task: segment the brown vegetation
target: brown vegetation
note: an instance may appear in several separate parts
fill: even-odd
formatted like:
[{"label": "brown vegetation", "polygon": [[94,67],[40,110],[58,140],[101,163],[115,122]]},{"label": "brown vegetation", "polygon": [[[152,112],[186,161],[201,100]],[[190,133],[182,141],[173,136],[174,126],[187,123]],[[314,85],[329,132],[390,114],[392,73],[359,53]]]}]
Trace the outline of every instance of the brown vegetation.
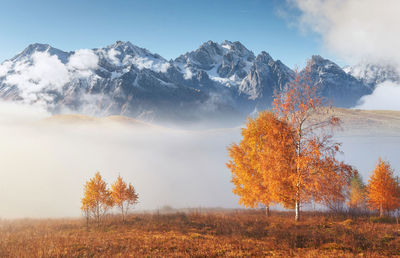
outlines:
[{"label": "brown vegetation", "polygon": [[353,257],[357,255],[371,257],[383,257],[400,255],[400,226],[389,220],[388,223],[374,223],[366,217],[347,217],[343,215],[331,215],[305,212],[301,222],[293,222],[293,213],[275,212],[268,218],[262,210],[240,210],[238,211],[225,211],[177,213],[164,214],[154,213],[129,215],[124,224],[120,224],[120,218],[108,216],[107,220],[99,227],[94,226],[87,229],[83,220],[76,219],[38,220],[16,220],[0,222],[0,257],[108,257],[112,256],[131,257],[211,256],[277,256],[286,257],[290,256],[315,257]]}]

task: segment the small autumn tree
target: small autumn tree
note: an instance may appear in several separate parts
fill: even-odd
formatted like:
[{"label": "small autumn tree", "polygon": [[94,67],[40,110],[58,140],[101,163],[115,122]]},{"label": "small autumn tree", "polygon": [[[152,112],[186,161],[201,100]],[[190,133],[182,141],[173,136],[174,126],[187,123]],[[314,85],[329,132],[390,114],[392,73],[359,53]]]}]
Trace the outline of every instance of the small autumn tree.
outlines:
[{"label": "small autumn tree", "polygon": [[398,179],[394,176],[394,172],[389,163],[379,158],[378,162],[369,180],[367,188],[368,206],[373,209],[379,210],[380,217],[384,217],[384,212],[388,212],[400,208],[400,189]]},{"label": "small autumn tree", "polygon": [[323,175],[319,176],[315,179],[316,183],[319,187],[315,187],[315,191],[309,191],[312,193],[314,201],[318,202],[326,206],[330,211],[335,212],[342,212],[345,207],[345,202],[348,195],[351,183],[352,177],[358,174],[357,170],[351,166],[337,160],[333,157],[325,158],[319,166]]},{"label": "small autumn tree", "polygon": [[81,201],[81,209],[84,213],[88,221],[90,217],[93,217],[99,225],[101,219],[106,213],[113,205],[113,202],[109,190],[107,189],[107,185],[103,180],[99,172],[97,172],[94,177],[87,181],[84,187],[84,196]]},{"label": "small autumn tree", "polygon": [[361,176],[357,173],[352,177],[349,190],[349,196],[347,204],[351,212],[358,212],[366,209],[366,187],[362,180]]},{"label": "small autumn tree", "polygon": [[127,185],[123,180],[121,176],[119,175],[116,181],[112,184],[111,189],[111,195],[114,205],[115,205],[121,210],[122,220],[123,222],[125,219],[125,217],[130,207],[134,205],[138,202],[138,195],[135,190],[133,186],[131,184]]}]

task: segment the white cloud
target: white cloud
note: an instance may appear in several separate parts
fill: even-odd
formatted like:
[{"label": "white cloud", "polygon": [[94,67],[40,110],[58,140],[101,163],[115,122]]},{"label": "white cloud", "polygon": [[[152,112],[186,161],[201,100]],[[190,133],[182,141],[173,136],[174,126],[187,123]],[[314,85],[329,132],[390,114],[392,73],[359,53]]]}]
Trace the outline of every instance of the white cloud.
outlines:
[{"label": "white cloud", "polygon": [[360,99],[360,104],[355,107],[359,109],[376,110],[400,110],[400,85],[390,81],[386,81],[378,85],[377,86],[374,91],[371,95],[366,95]]},{"label": "white cloud", "polygon": [[287,0],[301,11],[298,24],[303,28],[311,30],[320,34],[326,47],[341,57],[351,62],[356,62],[367,60],[370,62],[391,62],[400,63],[400,53],[399,49],[400,41],[400,36],[398,24],[400,24],[400,1],[396,0],[388,0],[384,1],[374,0],[337,0],[333,1],[327,0]]},{"label": "white cloud", "polygon": [[[300,10],[297,23],[301,29],[307,30],[309,29],[321,35],[324,46],[334,54],[352,64],[360,63],[375,64],[381,66],[394,66],[400,73],[400,30],[398,25],[400,24],[400,0],[388,0],[384,1],[372,0],[287,0],[292,6]],[[379,85],[371,95],[363,97],[358,108],[373,109],[399,109],[400,92],[399,85],[388,82]]]},{"label": "white cloud", "polygon": [[90,69],[94,69],[98,68],[98,64],[99,60],[98,56],[91,50],[87,49],[83,49],[76,51],[69,59],[68,66],[73,69],[83,70]]},{"label": "white cloud", "polygon": [[121,62],[117,56],[121,54],[121,52],[113,48],[111,48],[107,53],[108,57],[113,64],[118,66],[121,65]]},{"label": "white cloud", "polygon": [[41,91],[43,88],[52,89],[57,89],[61,87],[69,81],[69,73],[67,67],[59,60],[57,56],[52,56],[47,52],[37,52],[32,55],[32,65],[29,65],[29,60],[25,60],[16,64],[14,68],[15,73],[7,76],[4,82],[9,85],[18,85],[18,87],[21,91],[22,97],[27,101],[33,102],[37,100],[37,93]]},{"label": "white cloud", "polygon": [[192,79],[193,75],[192,70],[191,72],[190,68],[187,67],[185,70],[184,79],[187,80],[188,80]]},{"label": "white cloud", "polygon": [[167,71],[170,66],[171,65],[167,62],[157,59],[153,59],[153,58],[137,56],[131,59],[130,58],[130,62],[135,64],[140,70],[145,68],[147,69],[151,69],[157,72],[161,72],[163,73],[167,72]]},{"label": "white cloud", "polygon": [[5,76],[8,72],[12,65],[12,62],[10,61],[6,61],[1,64],[0,65],[0,77],[1,77]]},{"label": "white cloud", "polygon": [[13,102],[8,102],[0,101],[0,124],[19,124],[24,123],[37,122],[38,119],[42,119],[51,115],[44,109],[37,106],[28,105],[20,104]]}]

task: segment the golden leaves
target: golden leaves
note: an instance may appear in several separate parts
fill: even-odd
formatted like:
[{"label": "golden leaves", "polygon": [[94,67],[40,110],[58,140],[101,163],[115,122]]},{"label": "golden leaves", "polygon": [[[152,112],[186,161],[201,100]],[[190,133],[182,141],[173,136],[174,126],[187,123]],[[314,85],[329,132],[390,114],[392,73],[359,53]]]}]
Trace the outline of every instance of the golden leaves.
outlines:
[{"label": "golden leaves", "polygon": [[340,120],[333,116],[324,121],[319,114],[327,111],[321,98],[317,93],[317,86],[312,86],[309,73],[310,67],[303,73],[296,72],[296,77],[282,93],[275,93],[275,98],[273,102],[273,113],[263,112],[255,119],[249,119],[242,133],[243,138],[239,145],[233,144],[229,149],[230,160],[227,165],[232,172],[232,181],[235,186],[233,192],[240,196],[240,204],[252,207],[258,204],[280,203],[287,207],[296,206],[298,210],[301,203],[311,200],[318,200],[327,204],[344,200],[344,189],[349,183],[354,171],[351,167],[337,161],[335,155],[339,150],[340,144],[333,141],[332,129],[340,125]]},{"label": "golden leaves", "polygon": [[122,212],[123,220],[127,210],[128,212],[129,205],[133,205],[137,203],[138,197],[135,190],[131,184],[127,185],[119,175],[116,181],[112,186],[112,190],[111,191],[107,188],[107,184],[102,178],[99,172],[97,172],[94,177],[85,183],[84,188],[84,196],[81,200],[81,209],[85,214],[86,218],[94,217],[98,223],[99,223],[102,216],[110,209],[114,206],[121,208]]},{"label": "golden leaves", "polygon": [[129,206],[136,204],[138,201],[138,196],[134,188],[131,184],[127,185],[123,180],[121,176],[119,175],[117,179],[111,186],[111,195],[114,205],[120,208],[122,216],[123,221],[127,212],[128,212]]},{"label": "golden leaves", "polygon": [[400,207],[400,188],[398,178],[395,178],[393,174],[393,170],[388,162],[384,161],[380,158],[369,180],[369,185],[368,183],[367,189],[368,205],[372,208],[380,211],[380,215],[383,216],[383,212],[392,210],[396,209]]}]

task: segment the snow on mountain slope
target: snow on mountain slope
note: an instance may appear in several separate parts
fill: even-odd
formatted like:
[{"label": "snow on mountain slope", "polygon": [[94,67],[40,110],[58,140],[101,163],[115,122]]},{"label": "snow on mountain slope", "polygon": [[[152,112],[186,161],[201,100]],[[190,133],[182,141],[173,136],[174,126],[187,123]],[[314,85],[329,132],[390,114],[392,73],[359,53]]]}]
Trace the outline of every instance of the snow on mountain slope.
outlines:
[{"label": "snow on mountain slope", "polygon": [[343,69],[345,72],[360,80],[367,85],[373,89],[374,89],[376,85],[382,83],[386,81],[396,82],[400,82],[400,74],[398,70],[394,66],[388,65],[380,65],[365,63],[360,63],[354,66],[348,66]]},{"label": "snow on mountain slope", "polygon": [[200,46],[200,48],[194,51],[185,54],[175,59],[175,64],[181,71],[185,73],[185,79],[191,79],[193,75],[197,74],[201,71],[205,71],[210,79],[219,83],[227,87],[238,86],[242,80],[247,74],[255,58],[254,54],[245,47],[238,41],[235,42],[225,41],[219,44],[212,41],[208,41]]},{"label": "snow on mountain slope", "polygon": [[314,55],[309,62],[311,80],[314,84],[318,85],[322,96],[327,98],[332,101],[334,105],[341,107],[353,107],[361,97],[371,93],[372,91],[369,87],[362,82],[344,71],[335,63],[318,55]]},{"label": "snow on mountain slope", "polygon": [[[168,61],[161,56],[127,42],[119,41],[103,48],[85,49],[69,52],[65,52],[45,44],[32,44],[13,58],[0,64],[0,99],[41,106],[53,113],[73,112],[91,115],[124,115],[147,120],[196,121],[203,119],[242,119],[255,109],[261,110],[270,107],[274,90],[281,91],[294,76],[294,72],[280,61],[274,59],[265,51],[256,56],[240,42],[225,41],[220,44],[212,41],[205,42],[196,50],[187,53],[173,60]],[[334,104],[341,106],[355,105],[360,96],[369,93],[369,88],[364,85],[363,81],[345,72],[331,61],[315,56],[312,60],[312,80],[321,87],[323,95],[334,100]]]}]

